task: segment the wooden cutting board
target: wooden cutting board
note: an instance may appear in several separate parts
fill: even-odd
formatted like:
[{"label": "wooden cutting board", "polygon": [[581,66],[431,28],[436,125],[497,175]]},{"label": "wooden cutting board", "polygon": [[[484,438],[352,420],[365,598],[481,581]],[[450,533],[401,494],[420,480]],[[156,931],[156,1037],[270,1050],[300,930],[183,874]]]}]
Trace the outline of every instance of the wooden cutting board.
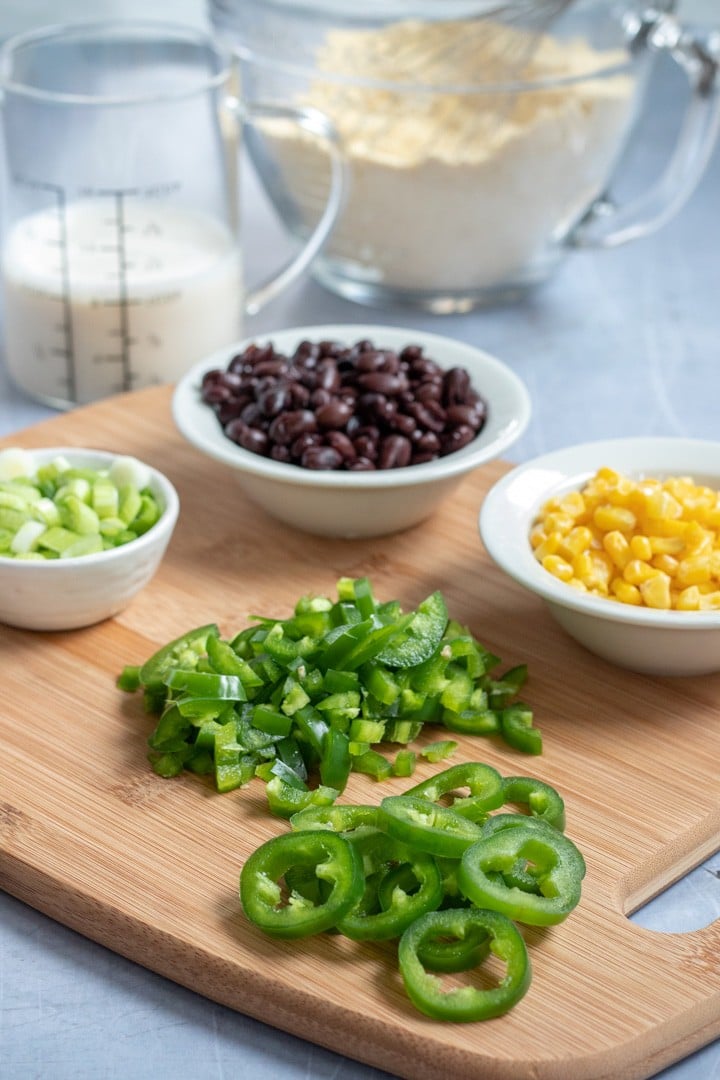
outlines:
[{"label": "wooden cutting board", "polygon": [[[231,472],[188,447],[172,428],[167,387],[117,398],[61,416],[4,441],[23,446],[79,445],[133,453],[168,473],[181,494],[181,517],[165,560],[155,579],[121,616],[89,629],[52,635],[0,628],[3,698],[0,714],[0,887],[109,948],[221,1003],[401,1077],[581,1080],[647,1077],[720,1034],[720,922],[684,935],[653,933],[630,922],[626,915],[718,848],[720,832],[720,677],[666,680],[625,673],[591,656],[562,633],[539,601],[512,584],[491,564],[478,539],[476,520],[483,494],[507,467],[498,463],[479,469],[433,519],[401,535],[372,541],[325,541],[286,529],[246,502]],[[398,598],[409,608],[437,587],[445,593],[450,611],[509,665],[527,661],[531,675],[524,693],[546,738],[544,756],[530,759],[488,739],[464,738],[452,761],[485,760],[506,774],[533,773],[559,788],[567,802],[568,832],[587,856],[588,872],[581,905],[564,925],[525,932],[535,973],[529,994],[509,1015],[486,1023],[442,1026],[415,1012],[403,993],[392,945],[358,945],[331,934],[297,943],[275,943],[247,924],[236,898],[238,870],[252,848],[288,827],[267,813],[262,782],[222,796],[200,778],[159,779],[147,765],[145,740],[152,726],[137,697],[120,694],[113,681],[125,663],[142,662],[159,645],[195,625],[214,620],[228,636],[246,625],[250,612],[285,617],[301,593],[332,593],[339,575],[370,575],[380,599]],[[354,775],[343,800],[374,801],[408,787],[407,780],[375,781]],[[439,768],[423,762],[412,783]]]}]

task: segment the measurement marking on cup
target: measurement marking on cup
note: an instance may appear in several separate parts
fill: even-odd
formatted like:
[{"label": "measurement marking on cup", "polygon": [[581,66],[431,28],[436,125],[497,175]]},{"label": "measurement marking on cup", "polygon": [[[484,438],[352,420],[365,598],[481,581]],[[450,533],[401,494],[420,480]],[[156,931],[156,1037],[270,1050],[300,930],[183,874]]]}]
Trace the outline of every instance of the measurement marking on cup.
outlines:
[{"label": "measurement marking on cup", "polygon": [[67,393],[71,400],[77,400],[77,376],[75,364],[75,356],[71,304],[71,290],[67,227],[67,203],[65,190],[58,185],[48,184],[37,184],[36,186],[52,192],[56,198],[59,236],[58,245],[60,260],[61,297],[63,315],[61,327],[65,343],[63,348],[53,348],[49,350],[51,355],[65,360]]},{"label": "measurement marking on cup", "polygon": [[125,236],[127,229],[124,213],[124,197],[122,191],[116,191],[115,196],[115,201],[118,237],[118,306],[120,327],[122,378],[122,389],[126,391],[131,389],[132,381],[130,362],[129,314],[128,303],[127,274],[128,265],[125,244]]}]

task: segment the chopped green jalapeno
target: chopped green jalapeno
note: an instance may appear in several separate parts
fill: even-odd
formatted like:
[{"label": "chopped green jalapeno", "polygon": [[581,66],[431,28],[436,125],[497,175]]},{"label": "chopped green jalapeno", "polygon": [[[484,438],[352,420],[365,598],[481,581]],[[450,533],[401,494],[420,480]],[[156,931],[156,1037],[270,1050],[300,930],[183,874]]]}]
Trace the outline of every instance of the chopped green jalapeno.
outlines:
[{"label": "chopped green jalapeno", "polygon": [[437,648],[447,627],[448,619],[447,608],[442,594],[436,591],[420,604],[417,610],[400,632],[377,657],[383,663],[391,667],[402,668],[410,668],[422,663],[429,659]]},{"label": "chopped green jalapeno", "polygon": [[[511,921],[496,911],[469,909],[459,909],[428,913],[419,917],[404,933],[399,944],[398,955],[401,974],[408,996],[419,1010],[433,1019],[467,1022],[483,1020],[504,1014],[522,998],[529,988],[531,975],[530,962],[524,940]],[[426,970],[420,958],[423,948],[442,935],[461,941],[480,932],[487,934],[489,951],[505,963],[505,973],[498,986],[486,990],[467,985],[445,991],[439,977]]]},{"label": "chopped green jalapeno", "polygon": [[[574,844],[557,829],[536,819],[533,825],[524,824],[499,829],[484,836],[463,853],[458,875],[460,889],[474,904],[501,912],[516,921],[530,925],[553,925],[564,920],[579,902],[585,869],[583,857]],[[515,873],[518,865],[530,870],[538,891],[532,892],[508,883],[503,875]]]},{"label": "chopped green jalapeno", "polygon": [[[240,878],[240,898],[245,913],[252,922],[267,933],[276,937],[294,939],[321,932],[334,926],[359,901],[363,891],[363,876],[361,859],[353,845],[335,833],[319,830],[308,832],[292,832],[268,841],[250,855],[243,867]],[[318,881],[329,883],[329,892],[319,904],[291,890],[284,902],[281,881],[294,867],[312,871]]]},{"label": "chopped green jalapeno", "polygon": [[542,736],[538,729],[533,726],[532,711],[522,703],[516,703],[502,709],[500,713],[500,723],[503,736],[509,745],[523,752],[531,754],[540,754],[542,750]]},{"label": "chopped green jalapeno", "polygon": [[[171,706],[190,723],[175,726],[172,746],[159,745],[163,739],[151,735],[152,766],[161,776],[176,775],[183,770],[207,774],[210,754],[218,790],[233,790],[256,776],[267,781],[266,763],[294,751],[293,771],[305,781],[343,792],[352,773],[362,772],[379,780],[412,774],[416,752],[379,753],[378,743],[409,744],[428,722],[467,734],[503,735],[510,744],[533,753],[540,751],[539,735],[527,706],[509,701],[523,682],[527,671],[522,664],[496,679],[490,674],[499,659],[478,643],[467,629],[449,618],[442,594],[434,592],[413,611],[403,612],[398,601],[378,603],[367,578],[340,578],[336,603],[325,597],[300,597],[288,619],[253,616],[254,624],[225,640],[215,624],[199,627],[166,644],[137,669],[129,669],[117,679],[119,688],[142,691],[146,711],[159,715],[158,728],[167,727],[162,718]],[[487,810],[497,808],[486,786],[454,801],[452,809],[471,820],[482,820]],[[431,762],[441,760],[459,746],[453,738],[437,739],[417,752]],[[268,802],[286,816],[298,797],[275,784]],[[210,723],[231,724],[234,731],[216,739]],[[159,763],[156,754],[176,755]],[[82,484],[83,477],[72,477],[69,483]],[[222,761],[215,748],[223,747]]]},{"label": "chopped green jalapeno", "polygon": [[140,668],[139,677],[141,685],[145,687],[164,682],[166,676],[175,668],[190,668],[195,666],[206,649],[208,638],[212,636],[219,636],[219,630],[216,624],[209,624],[187,632],[164,646],[151,656]]}]

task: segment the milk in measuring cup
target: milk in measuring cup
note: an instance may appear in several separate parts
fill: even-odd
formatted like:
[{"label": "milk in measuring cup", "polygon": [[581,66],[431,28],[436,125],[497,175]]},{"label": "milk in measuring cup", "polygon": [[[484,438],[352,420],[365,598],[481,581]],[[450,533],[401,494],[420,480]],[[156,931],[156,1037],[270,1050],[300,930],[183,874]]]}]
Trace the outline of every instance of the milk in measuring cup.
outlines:
[{"label": "milk in measuring cup", "polygon": [[9,234],[1,256],[5,304],[5,342],[7,367],[15,382],[32,396],[58,404],[86,403],[119,392],[177,380],[195,362],[239,338],[243,311],[240,261],[236,242],[228,230],[209,217],[152,199],[131,198],[120,194],[59,205],[19,220]]}]

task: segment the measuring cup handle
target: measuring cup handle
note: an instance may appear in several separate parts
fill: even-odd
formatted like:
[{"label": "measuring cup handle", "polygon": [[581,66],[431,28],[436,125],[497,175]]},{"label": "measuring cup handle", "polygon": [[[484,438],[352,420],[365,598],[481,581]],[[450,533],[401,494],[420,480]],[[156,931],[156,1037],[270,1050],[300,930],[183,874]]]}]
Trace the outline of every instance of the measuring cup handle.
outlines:
[{"label": "measuring cup handle", "polygon": [[715,144],[720,126],[720,34],[712,33],[702,38],[684,29],[673,17],[650,10],[629,25],[630,49],[636,52],[645,49],[669,55],[683,71],[690,85],[691,96],[672,156],[664,172],[650,189],[625,205],[616,205],[609,195],[597,200],[568,237],[567,243],[574,248],[610,248],[647,235],[655,231],[677,213],[694,191],[704,172]]},{"label": "measuring cup handle", "polygon": [[328,238],[344,206],[349,182],[349,171],[339,135],[329,118],[320,110],[256,102],[244,106],[242,117],[244,121],[252,123],[256,121],[282,119],[293,121],[304,131],[321,139],[329,153],[330,183],[328,196],[322,216],[297,255],[287,261],[280,270],[246,294],[245,307],[247,315],[254,315],[301,275],[320,251]]}]

